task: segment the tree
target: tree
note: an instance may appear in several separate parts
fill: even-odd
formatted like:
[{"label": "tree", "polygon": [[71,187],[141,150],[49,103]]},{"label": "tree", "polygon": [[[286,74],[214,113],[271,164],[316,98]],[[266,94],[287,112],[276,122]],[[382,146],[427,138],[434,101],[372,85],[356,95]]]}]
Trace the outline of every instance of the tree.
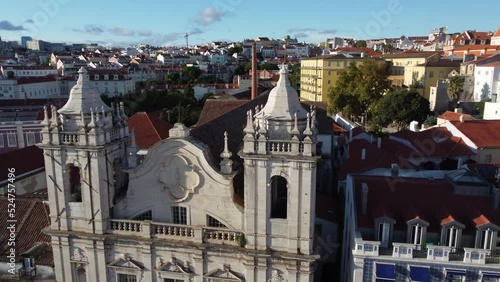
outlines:
[{"label": "tree", "polygon": [[239,54],[243,52],[243,48],[240,46],[234,46],[236,47],[232,47],[228,49],[228,55],[231,56],[236,53],[237,54]]},{"label": "tree", "polygon": [[461,93],[463,92],[464,78],[459,76],[454,76],[449,79],[448,91],[447,89],[447,91],[449,99],[454,103],[458,102]]},{"label": "tree", "polygon": [[377,104],[376,110],[377,116],[375,122],[379,125],[385,127],[392,123],[396,124],[398,131],[408,126],[413,121],[418,121],[420,124],[427,119],[427,117],[430,113],[430,104],[428,100],[415,91],[401,90],[397,90],[384,95]]},{"label": "tree", "polygon": [[263,64],[258,66],[258,69],[261,70],[279,70],[279,69],[278,65],[269,63],[265,63]]},{"label": "tree", "polygon": [[364,40],[361,40],[357,41],[354,45],[354,47],[367,47],[367,42]]},{"label": "tree", "polygon": [[290,85],[298,91],[300,89],[298,88],[300,81],[300,74],[301,70],[300,68],[300,64],[292,64],[294,65],[289,65],[290,74],[289,75]]},{"label": "tree", "polygon": [[342,112],[344,115],[358,117],[363,115],[367,116],[370,109],[374,107],[378,101],[390,86],[387,77],[388,73],[388,69],[385,61],[370,59],[366,59],[359,66],[352,62],[345,70],[341,71],[338,81],[328,94],[329,105],[328,108],[329,112]]},{"label": "tree", "polygon": [[200,77],[202,72],[201,71],[199,68],[192,66],[188,67],[186,67],[182,69],[181,74],[184,81],[194,81]]}]

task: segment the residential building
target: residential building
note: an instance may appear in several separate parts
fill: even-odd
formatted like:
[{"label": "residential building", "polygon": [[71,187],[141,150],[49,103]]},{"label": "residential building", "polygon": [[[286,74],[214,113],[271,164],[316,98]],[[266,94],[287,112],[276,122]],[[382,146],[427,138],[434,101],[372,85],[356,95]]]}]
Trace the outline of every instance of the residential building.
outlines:
[{"label": "residential building", "polygon": [[493,33],[489,32],[479,32],[475,30],[467,30],[459,34],[455,34],[457,35],[452,36],[447,39],[443,48],[444,51],[452,51],[460,47],[471,46],[490,45]]},{"label": "residential building", "polygon": [[390,169],[375,169],[364,173],[348,175],[345,191],[345,205],[344,234],[342,262],[342,281],[469,281],[497,281],[500,275],[498,234],[500,230],[500,189],[494,188],[480,176],[466,168],[450,171],[426,171],[404,170],[395,165]]},{"label": "residential building", "polygon": [[26,48],[33,51],[48,51],[50,48],[50,43],[45,41],[32,39],[33,40],[28,40],[26,43]]},{"label": "residential building", "polygon": [[458,72],[460,69],[460,63],[462,62],[452,60],[442,59],[426,62],[426,63],[411,67],[405,67],[405,79],[409,79],[410,75],[415,79],[414,81],[421,85],[424,89],[423,96],[429,99],[431,91],[431,87],[436,85],[439,80],[446,80],[451,75],[453,71]]},{"label": "residential building", "polygon": [[51,75],[56,76],[58,73],[56,67],[38,66],[29,66],[21,65],[13,66],[9,65],[0,66],[0,78],[6,79],[8,77],[8,73],[11,71],[14,77],[43,77]]},{"label": "residential building", "polygon": [[485,120],[500,120],[500,102],[498,97],[497,96],[495,101],[493,98],[491,102],[485,102],[483,118]]},{"label": "residential building", "polygon": [[276,50],[274,46],[263,46],[260,50],[261,56],[265,58],[272,58],[276,57]]},{"label": "residential building", "polygon": [[279,84],[268,94],[259,96],[228,113],[191,130],[178,122],[169,132],[169,138],[153,146],[142,163],[137,165],[137,147],[129,145],[128,123],[122,104],[112,108],[107,107],[92,86],[88,72],[83,67],[79,72],[78,84],[72,89],[69,100],[61,109],[51,108],[52,116],[59,114],[61,118],[44,119],[43,139],[39,147],[44,149],[50,210],[50,226],[44,230],[52,238],[56,281],[87,281],[87,276],[94,281],[200,281],[312,281],[330,268],[336,253],[335,241],[327,245],[326,236],[336,233],[337,227],[329,210],[332,204],[327,197],[315,196],[321,192],[323,181],[316,183],[317,173],[331,175],[322,156],[331,143],[320,134],[328,121],[325,112],[311,107],[309,113],[300,103],[296,92],[289,84],[286,66],[282,66]]},{"label": "residential building", "polygon": [[420,65],[426,64],[429,62],[438,60],[440,56],[439,52],[423,52],[411,50],[393,54],[387,54],[381,55],[385,60],[391,62],[389,73],[397,76],[392,80],[400,82],[401,76],[401,67],[404,67],[404,80],[403,85],[408,86],[419,83],[421,84],[424,77],[424,72]]},{"label": "residential building", "polygon": [[460,70],[460,74],[464,79],[464,87],[463,85],[464,92],[460,100],[463,101],[474,101],[475,81],[475,67],[496,62],[500,62],[500,54],[494,54],[496,55],[478,57],[473,55],[469,55],[464,58],[465,62],[461,64]]},{"label": "residential building", "polygon": [[474,92],[473,96],[475,101],[482,101],[495,98],[500,94],[500,62],[492,62],[475,66],[474,75]]},{"label": "residential building", "polygon": [[350,63],[361,64],[365,58],[360,56],[355,56],[344,54],[340,54],[336,55],[326,55],[308,58],[302,58],[301,62],[300,95],[301,100],[305,101],[326,102],[328,101],[328,93],[330,88],[334,87],[339,77],[341,71],[347,68]]},{"label": "residential building", "polygon": [[25,48],[27,48],[27,42],[33,39],[31,38],[33,37],[27,36],[21,36],[21,46]]},{"label": "residential building", "polygon": [[500,27],[493,35],[491,38],[491,45],[496,45],[496,46],[500,45]]},{"label": "residential building", "polygon": [[500,120],[466,120],[465,118],[458,121],[449,121],[437,126],[446,128],[454,136],[462,138],[472,151],[478,155],[473,158],[478,163],[500,163],[500,132],[498,129],[500,126]]},{"label": "residential building", "polygon": [[474,119],[471,115],[463,113],[461,108],[457,108],[453,111],[445,111],[444,113],[437,117],[437,121],[436,124],[439,125],[444,123],[448,121],[460,121],[460,119],[467,120],[474,120]]},{"label": "residential building", "polygon": [[67,78],[60,78],[53,76],[47,76],[45,77],[21,77],[13,79],[0,79],[0,99],[39,99],[56,98],[64,96],[67,97],[69,88],[68,87],[69,82]]},{"label": "residential building", "polygon": [[90,69],[88,71],[90,78],[90,82],[102,95],[106,95],[110,97],[119,96],[135,92],[135,81],[129,78],[128,74],[119,70],[105,69]]}]

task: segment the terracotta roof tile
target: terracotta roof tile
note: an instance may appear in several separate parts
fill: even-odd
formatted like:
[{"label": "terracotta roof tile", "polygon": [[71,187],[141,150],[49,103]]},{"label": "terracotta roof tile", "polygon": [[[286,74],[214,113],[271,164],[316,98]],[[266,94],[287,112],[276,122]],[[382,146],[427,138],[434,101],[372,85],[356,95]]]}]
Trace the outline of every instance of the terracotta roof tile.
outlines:
[{"label": "terracotta roof tile", "polygon": [[[43,242],[51,245],[51,237],[41,231],[50,225],[49,212],[48,207],[39,200],[29,200],[18,197],[16,200],[16,228],[16,259],[19,263],[22,259],[21,254],[29,250],[37,244]],[[35,263],[41,265],[54,265],[52,248],[46,248],[48,249],[35,259]],[[0,250],[4,251],[0,255],[0,261],[6,261],[7,251],[7,247],[9,232],[2,231],[0,234]],[[0,213],[0,230],[7,230],[8,223],[7,212]],[[7,211],[7,207],[9,202],[6,196],[0,196],[0,210]]]},{"label": "terracotta roof tile", "polygon": [[131,133],[135,128],[136,145],[142,149],[146,149],[150,147],[156,143],[164,139],[168,138],[169,134],[169,130],[173,127],[169,122],[162,120],[149,113],[143,112],[138,112],[128,119],[129,132]]},{"label": "terracotta roof tile", "polygon": [[232,110],[248,102],[248,100],[229,100],[225,99],[221,100],[215,99],[207,99],[201,113],[197,123],[195,126],[199,126],[204,124]]},{"label": "terracotta roof tile", "polygon": [[450,123],[453,125],[479,147],[489,147],[500,146],[500,120],[468,120],[463,122],[457,121],[451,121]]},{"label": "terracotta roof tile", "polygon": [[[429,230],[433,232],[439,232],[442,223],[453,219],[465,225],[467,234],[475,233],[475,226],[490,222],[500,225],[500,213],[493,208],[491,200],[488,196],[459,195],[454,193],[453,185],[445,180],[438,180],[407,178],[393,178],[381,176],[369,176],[355,175],[355,195],[358,220],[358,227],[373,228],[375,219],[380,216],[380,207],[382,207],[390,217],[396,221],[394,229],[407,231],[406,221],[418,217],[430,223]],[[362,183],[366,183],[368,187],[368,197],[366,213],[362,212]]]},{"label": "terracotta roof tile", "polygon": [[468,114],[458,113],[450,111],[447,111],[445,112],[439,116],[437,117],[440,119],[442,119],[452,121],[459,121],[461,116],[463,115],[465,120],[475,119],[470,115]]}]

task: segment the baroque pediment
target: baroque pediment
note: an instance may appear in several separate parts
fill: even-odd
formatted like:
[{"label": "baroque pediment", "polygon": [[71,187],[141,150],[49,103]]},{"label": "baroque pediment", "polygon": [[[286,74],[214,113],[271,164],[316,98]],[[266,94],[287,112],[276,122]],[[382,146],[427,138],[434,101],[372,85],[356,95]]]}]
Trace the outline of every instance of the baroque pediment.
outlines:
[{"label": "baroque pediment", "polygon": [[143,267],[142,263],[136,261],[128,257],[126,258],[119,258],[112,262],[108,264],[108,267],[123,269],[130,270],[135,270],[140,271],[138,270],[143,270],[144,267]]},{"label": "baroque pediment", "polygon": [[206,273],[204,276],[206,278],[211,279],[211,281],[245,281],[240,275],[233,271],[227,266],[226,266],[222,269],[216,269]]},{"label": "baroque pediment", "polygon": [[200,176],[193,165],[190,164],[186,158],[177,154],[170,157],[163,162],[158,170],[157,178],[162,187],[162,191],[168,191],[171,197],[176,201],[183,201],[192,193],[193,193],[200,183]]}]

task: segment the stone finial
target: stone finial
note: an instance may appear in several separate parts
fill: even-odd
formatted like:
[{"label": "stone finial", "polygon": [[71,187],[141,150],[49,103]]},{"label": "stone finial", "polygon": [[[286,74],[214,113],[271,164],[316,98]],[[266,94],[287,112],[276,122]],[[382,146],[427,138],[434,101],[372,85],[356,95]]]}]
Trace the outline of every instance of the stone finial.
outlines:
[{"label": "stone finial", "polygon": [[253,126],[252,116],[252,112],[250,109],[247,113],[247,124],[245,129],[244,130],[245,133],[248,134],[252,134],[256,131],[255,130]]},{"label": "stone finial", "polygon": [[231,157],[232,155],[228,148],[228,134],[226,130],[224,133],[224,150],[221,154],[220,156],[223,158],[227,159]]},{"label": "stone finial", "polygon": [[125,113],[124,108],[124,103],[122,102],[119,103],[120,110],[120,114],[121,118],[123,121],[127,121],[128,119],[128,118]]},{"label": "stone finial", "polygon": [[224,174],[231,174],[232,172],[232,162],[230,159],[230,158],[232,155],[228,148],[228,137],[227,130],[224,134],[224,150],[221,154],[220,157],[221,155],[222,160],[220,164],[221,168],[221,172]]},{"label": "stone finial", "polygon": [[296,112],[294,115],[294,126],[291,132],[294,135],[299,135],[300,133],[298,129],[298,125],[297,114]]},{"label": "stone finial", "polygon": [[[89,128],[95,128],[96,126],[95,115],[94,110],[91,106],[90,110],[91,120],[88,125]],[[82,116],[83,118],[83,114],[82,112]]]},{"label": "stone finial", "polygon": [[49,118],[48,117],[48,113],[47,106],[44,106],[43,108],[44,114],[44,118],[42,122],[41,123],[42,125],[47,126],[50,124]]},{"label": "stone finial", "polygon": [[135,128],[132,129],[131,138],[131,145],[132,147],[136,147],[137,146],[136,143]]},{"label": "stone finial", "polygon": [[304,135],[311,135],[313,134],[310,127],[311,116],[310,113],[307,113],[306,129],[304,131]]}]

